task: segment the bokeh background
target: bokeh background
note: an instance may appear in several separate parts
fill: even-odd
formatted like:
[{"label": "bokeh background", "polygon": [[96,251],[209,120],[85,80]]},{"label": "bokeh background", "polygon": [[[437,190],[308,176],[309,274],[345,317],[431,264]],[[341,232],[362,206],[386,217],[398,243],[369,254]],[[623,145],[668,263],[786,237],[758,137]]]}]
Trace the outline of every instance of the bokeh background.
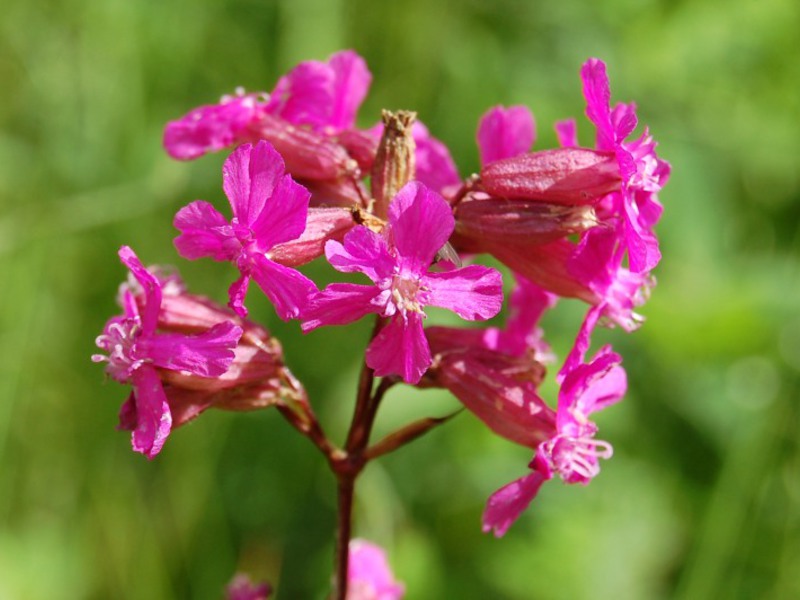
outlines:
[{"label": "bokeh background", "polygon": [[[372,125],[382,108],[412,108],[452,150],[463,175],[477,169],[474,133],[478,118],[490,105],[524,103],[534,109],[539,129],[538,149],[555,145],[552,122],[576,115],[583,143],[592,142],[580,92],[579,65],[591,55],[607,61],[615,101],[637,100],[641,122],[648,124],[675,171],[661,197],[666,209],[660,228],[664,257],[643,327],[637,333],[602,332],[624,356],[631,386],[626,400],[599,417],[602,438],[613,442],[617,454],[588,488],[551,483],[502,541],[479,532],[482,507],[491,491],[523,473],[530,453],[495,437],[468,413],[369,468],[359,483],[356,532],[385,546],[410,598],[599,599],[800,598],[800,466],[798,412],[800,357],[800,5],[794,0],[617,0],[606,2],[495,0],[410,0],[391,2],[332,0],[4,0],[0,25],[0,599],[80,598],[221,598],[223,586],[238,569],[272,581],[283,599],[323,598],[330,578],[335,483],[311,445],[294,434],[277,413],[241,414],[211,412],[171,436],[162,454],[151,463],[130,451],[128,436],[113,429],[125,391],[88,360],[124,273],[115,255],[120,244],[132,245],[146,263],[178,264],[193,290],[223,300],[233,273],[229,265],[180,261],[172,246],[172,215],[186,202],[200,197],[224,205],[220,174],[224,154],[182,164],[167,159],[160,146],[163,123],[235,89],[269,90],[279,75],[301,60],[324,59],[339,48],[354,48],[366,58],[375,78],[359,124]],[[251,309],[283,341],[289,363],[308,388],[331,435],[341,440],[351,407],[353,386],[368,324],[302,336],[295,325],[278,322],[267,303],[253,293]],[[392,391],[380,418],[381,432],[419,416],[445,414],[457,405],[444,394]],[[562,358],[575,335],[583,308],[567,301],[545,323],[549,338]]]}]

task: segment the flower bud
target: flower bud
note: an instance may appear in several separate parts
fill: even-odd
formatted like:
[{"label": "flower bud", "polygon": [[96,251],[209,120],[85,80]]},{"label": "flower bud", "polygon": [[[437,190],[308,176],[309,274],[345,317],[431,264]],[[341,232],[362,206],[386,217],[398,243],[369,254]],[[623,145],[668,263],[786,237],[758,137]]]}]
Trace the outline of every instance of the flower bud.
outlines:
[{"label": "flower bud", "polygon": [[533,449],[551,436],[555,430],[555,412],[539,397],[533,384],[515,379],[488,365],[485,360],[479,359],[478,355],[494,354],[497,361],[522,363],[520,360],[487,350],[480,351],[475,350],[467,352],[455,352],[439,355],[429,373],[434,381],[451,392],[475,415],[497,434],[511,441]]},{"label": "flower bud", "polygon": [[324,247],[326,242],[331,239],[341,241],[346,233],[355,225],[353,211],[346,208],[309,208],[305,231],[299,238],[274,247],[268,252],[271,259],[281,264],[293,267],[307,263],[324,254]]},{"label": "flower bud", "polygon": [[271,143],[284,159],[287,172],[297,178],[317,180],[334,180],[343,175],[358,172],[358,165],[348,154],[344,147],[322,134],[297,127],[278,117],[263,112],[249,127],[249,134],[252,140],[264,139]]},{"label": "flower bud", "polygon": [[370,173],[377,153],[379,140],[379,135],[370,130],[358,130],[350,129],[341,132],[337,137],[339,142],[347,151],[351,157],[358,163],[360,170],[364,173]]},{"label": "flower bud", "polygon": [[415,144],[412,134],[412,128],[417,114],[410,111],[399,111],[395,113],[384,110],[382,114],[382,119],[384,124],[383,132],[372,169],[371,190],[375,202],[374,213],[381,218],[386,218],[388,206],[390,202],[405,184],[414,179],[415,171]]},{"label": "flower bud", "polygon": [[489,197],[469,197],[457,205],[455,212],[456,222],[456,233],[477,243],[486,242],[517,244],[540,244],[550,242],[568,235],[581,232],[597,224],[593,209],[588,206],[566,206],[525,199],[505,199]]},{"label": "flower bud", "polygon": [[620,189],[621,181],[618,162],[614,153],[583,148],[559,148],[516,156],[486,164],[481,171],[481,179],[484,189],[493,196],[539,200],[558,204],[579,205],[591,204],[606,194]]}]

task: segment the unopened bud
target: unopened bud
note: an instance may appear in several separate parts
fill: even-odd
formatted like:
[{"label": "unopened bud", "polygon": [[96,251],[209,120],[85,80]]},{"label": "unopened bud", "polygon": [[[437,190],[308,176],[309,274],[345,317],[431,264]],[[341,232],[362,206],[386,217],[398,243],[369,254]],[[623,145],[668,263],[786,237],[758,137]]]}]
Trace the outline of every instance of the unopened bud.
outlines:
[{"label": "unopened bud", "polygon": [[346,149],[349,154],[358,164],[362,173],[370,173],[375,160],[379,142],[379,138],[373,131],[367,130],[345,130],[337,136],[339,143]]},{"label": "unopened bud", "polygon": [[542,442],[550,438],[555,430],[555,412],[538,395],[532,383],[515,380],[490,367],[467,352],[452,352],[437,357],[432,375],[437,383],[455,395],[469,411],[473,413],[493,431],[504,438],[527,447],[534,449]]},{"label": "unopened bud", "polygon": [[273,247],[268,254],[271,259],[281,264],[292,267],[305,264],[324,254],[325,243],[329,240],[341,241],[346,233],[355,225],[353,210],[346,208],[310,208],[308,212],[306,227],[302,235],[296,239]]},{"label": "unopened bud", "polygon": [[539,200],[556,204],[583,205],[592,204],[606,194],[620,189],[621,179],[618,163],[614,153],[582,148],[560,148],[516,156],[490,163],[481,169],[481,179],[484,189],[490,194],[497,197]]},{"label": "unopened bud", "polygon": [[323,135],[309,130],[297,127],[282,119],[273,115],[264,113],[248,128],[253,139],[264,139],[271,143],[284,159],[287,172],[296,178],[318,180],[334,180],[345,174],[358,172],[358,165],[349,155],[343,146]]},{"label": "unopened bud", "polygon": [[413,179],[415,174],[415,144],[412,134],[412,127],[416,117],[416,113],[409,111],[392,112],[384,110],[382,114],[383,132],[372,169],[371,186],[372,195],[375,201],[374,214],[382,218],[386,218],[389,203],[404,185]]},{"label": "unopened bud", "polygon": [[460,237],[468,238],[472,246],[480,246],[481,242],[520,244],[543,244],[573,234],[582,232],[598,223],[591,206],[567,206],[526,199],[484,198],[469,198],[459,203],[455,211],[456,225],[456,232]]}]

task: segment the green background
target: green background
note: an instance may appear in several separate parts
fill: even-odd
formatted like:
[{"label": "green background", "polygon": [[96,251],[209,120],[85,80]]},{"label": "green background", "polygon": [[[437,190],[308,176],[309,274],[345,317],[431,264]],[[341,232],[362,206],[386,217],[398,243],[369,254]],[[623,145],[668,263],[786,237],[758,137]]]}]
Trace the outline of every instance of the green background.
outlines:
[{"label": "green background", "polygon": [[[0,25],[0,598],[217,598],[236,569],[277,583],[280,598],[323,598],[330,575],[335,483],[313,448],[272,411],[253,415],[210,412],[172,435],[160,456],[151,463],[130,451],[128,436],[113,429],[125,391],[88,360],[125,272],[115,256],[120,244],[130,244],[146,263],[177,264],[194,291],[222,300],[235,272],[229,265],[181,261],[172,247],[172,215],[196,197],[224,206],[220,175],[223,153],[185,164],[170,161],[160,147],[163,123],[235,89],[269,90],[279,75],[301,60],[323,59],[340,48],[354,48],[367,59],[375,80],[359,121],[371,126],[382,108],[411,108],[451,148],[463,176],[478,168],[474,134],[478,117],[492,104],[527,103],[537,116],[540,149],[555,145],[554,120],[576,115],[582,142],[591,144],[591,129],[584,117],[578,69],[589,55],[607,61],[615,101],[636,101],[674,175],[661,196],[666,210],[659,229],[664,257],[643,327],[632,335],[606,330],[598,336],[623,354],[631,385],[626,400],[598,417],[602,437],[614,445],[616,454],[588,488],[551,483],[501,541],[479,532],[482,507],[491,491],[524,473],[530,453],[493,436],[468,413],[371,467],[359,482],[356,531],[388,548],[396,575],[407,584],[408,598],[613,599],[800,598],[800,465],[797,398],[800,369],[800,50],[800,5],[794,0],[618,0],[600,3],[527,1],[164,0],[4,0]],[[303,380],[329,431],[341,440],[349,414],[359,357],[368,334],[367,323],[301,336],[296,325],[279,323],[265,300],[252,293],[251,312],[283,340],[290,365]],[[391,391],[378,427],[382,432],[418,416],[444,414],[457,404],[445,394]],[[575,335],[583,307],[567,301],[545,323],[548,336],[562,358]]]}]

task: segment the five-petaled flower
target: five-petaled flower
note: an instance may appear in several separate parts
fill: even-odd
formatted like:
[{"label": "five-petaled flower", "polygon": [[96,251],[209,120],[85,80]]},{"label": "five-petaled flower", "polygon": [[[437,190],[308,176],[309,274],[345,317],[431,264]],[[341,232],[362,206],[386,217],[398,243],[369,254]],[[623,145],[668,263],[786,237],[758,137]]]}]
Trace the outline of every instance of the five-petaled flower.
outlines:
[{"label": "five-petaled flower", "polygon": [[209,256],[216,260],[234,262],[242,274],[229,288],[230,307],[242,317],[247,315],[244,299],[252,277],[274,305],[278,316],[284,320],[298,317],[307,299],[317,289],[312,281],[295,269],[285,266],[271,259],[270,251],[277,245],[299,238],[305,229],[310,193],[286,174],[281,156],[270,144],[262,140],[255,145],[245,144],[236,149],[225,162],[223,168],[223,188],[230,202],[234,215],[230,223],[208,202],[198,200],[182,208],[175,216],[174,226],[182,232],[174,241],[181,256],[191,259]]},{"label": "five-petaled flower", "polygon": [[107,362],[106,372],[119,383],[131,383],[133,392],[120,411],[120,428],[132,431],[132,448],[152,459],[161,449],[172,428],[172,416],[159,370],[175,371],[207,378],[219,377],[226,372],[234,358],[234,350],[242,334],[242,328],[229,321],[219,323],[198,334],[158,333],[157,328],[162,301],[162,285],[154,274],[148,271],[129,247],[122,247],[119,252],[120,259],[128,268],[144,292],[145,300],[143,309],[139,308],[132,290],[123,288],[121,298],[124,315],[112,317],[96,341],[97,346],[108,353],[92,355],[93,362]]},{"label": "five-petaled flower", "polygon": [[621,365],[621,357],[607,345],[601,348],[589,363],[583,363],[589,345],[591,333],[601,313],[602,307],[594,307],[588,312],[572,350],[558,376],[561,385],[555,419],[555,426],[546,439],[539,444],[529,467],[533,472],[506,485],[491,496],[483,515],[483,529],[487,532],[493,530],[497,537],[501,537],[536,496],[542,484],[558,474],[564,482],[588,484],[599,472],[598,458],[611,458],[613,450],[609,443],[594,438],[598,428],[588,417],[593,413],[621,400],[627,388],[626,374]]},{"label": "five-petaled flower", "polygon": [[431,353],[423,331],[424,307],[430,305],[446,308],[469,320],[486,320],[499,312],[502,302],[502,284],[499,272],[484,266],[474,265],[442,272],[427,272],[436,254],[447,241],[454,229],[454,219],[450,208],[443,198],[420,183],[412,182],[405,185],[390,203],[387,225],[380,234],[362,225],[350,230],[343,243],[327,241],[326,256],[331,265],[340,272],[362,272],[375,282],[375,287],[348,283],[334,283],[312,298],[303,317],[303,330],[307,331],[323,325],[347,324],[372,312],[389,319],[367,349],[366,362],[377,376],[400,375],[407,383],[417,383],[431,363]]}]

